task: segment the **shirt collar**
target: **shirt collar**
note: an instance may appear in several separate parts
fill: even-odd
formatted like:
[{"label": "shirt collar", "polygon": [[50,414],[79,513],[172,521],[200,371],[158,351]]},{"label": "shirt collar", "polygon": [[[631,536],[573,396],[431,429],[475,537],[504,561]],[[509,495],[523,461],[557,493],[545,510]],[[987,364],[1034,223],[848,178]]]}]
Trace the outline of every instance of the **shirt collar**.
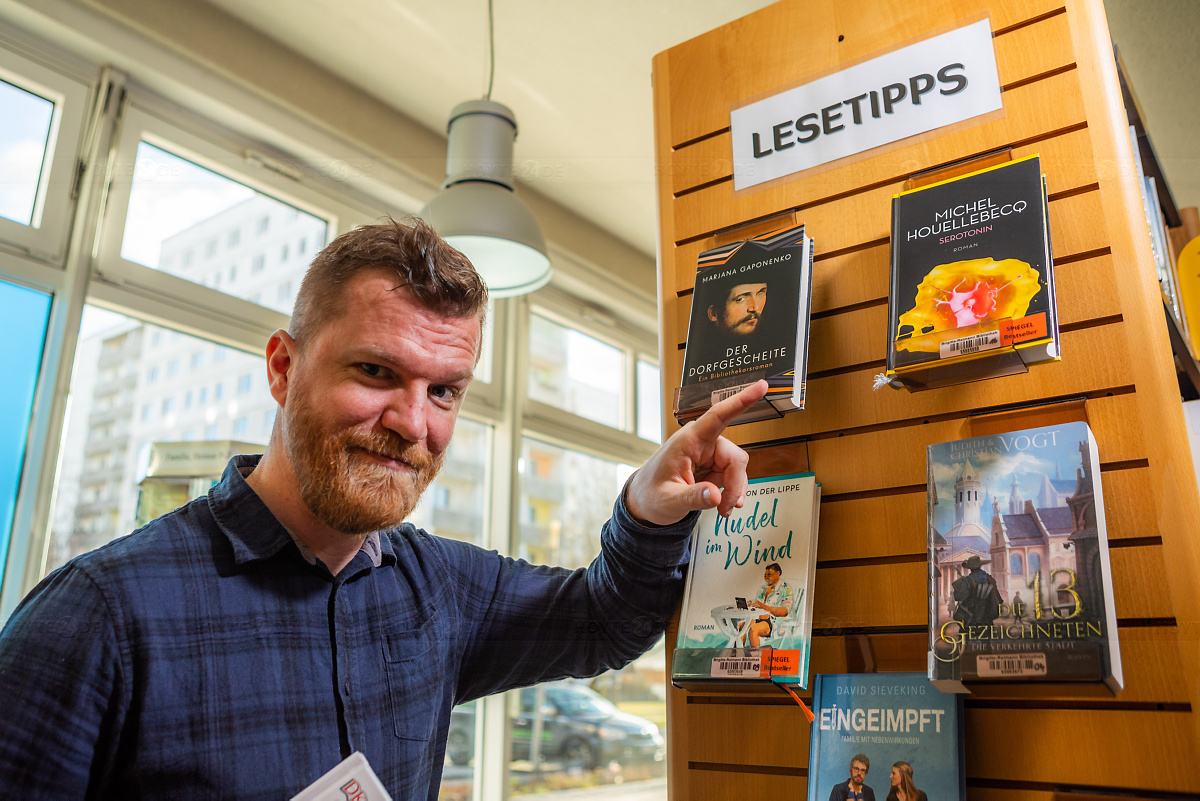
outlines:
[{"label": "shirt collar", "polygon": [[[234,456],[228,463],[221,480],[209,490],[210,509],[218,525],[233,547],[236,565],[274,556],[290,542],[294,543],[305,560],[314,565],[317,559],[308,548],[280,523],[245,480],[262,458],[261,454]],[[379,532],[372,532],[364,542],[361,551],[375,568],[396,561],[390,537],[381,537]]]}]

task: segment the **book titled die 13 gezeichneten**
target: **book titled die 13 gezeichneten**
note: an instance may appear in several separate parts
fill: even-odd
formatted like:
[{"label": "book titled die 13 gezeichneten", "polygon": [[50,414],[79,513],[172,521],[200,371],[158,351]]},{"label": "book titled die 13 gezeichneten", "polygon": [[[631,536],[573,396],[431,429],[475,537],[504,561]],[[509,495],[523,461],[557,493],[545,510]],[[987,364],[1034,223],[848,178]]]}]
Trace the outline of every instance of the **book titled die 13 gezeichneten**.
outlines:
[{"label": "book titled die 13 gezeichneten", "polygon": [[1022,372],[1030,365],[1060,359],[1059,334],[1045,186],[1039,157],[1031,156],[899,194],[893,199],[887,376],[895,385],[921,389]]},{"label": "book titled die 13 gezeichneten", "polygon": [[724,518],[711,509],[701,514],[694,535],[676,645],[672,658],[672,682],[679,686],[775,684],[807,688],[820,488],[813,473],[804,473],[749,480],[744,506]]},{"label": "book titled die 13 gezeichneten", "polygon": [[907,778],[906,795],[909,800],[949,801],[965,798],[965,786],[962,696],[939,692],[924,675],[913,673],[876,673],[872,674],[819,674],[815,677],[813,704],[815,716],[811,729],[807,798],[819,801],[847,795],[832,795],[835,787],[849,780],[853,760],[866,756],[868,770],[862,784],[872,789],[875,801],[885,801]]},{"label": "book titled die 13 gezeichneten", "polygon": [[1104,682],[1115,694],[1123,685],[1097,444],[1086,422],[1078,421],[930,445],[928,449],[929,677],[941,690],[967,692],[966,682]]},{"label": "book titled die 13 gezeichneten", "polygon": [[674,413],[681,423],[699,416],[717,402],[764,378],[770,386],[765,397],[731,422],[736,424],[778,417],[804,408],[812,280],[813,242],[801,224],[701,252],[698,262],[681,383],[675,394]]}]

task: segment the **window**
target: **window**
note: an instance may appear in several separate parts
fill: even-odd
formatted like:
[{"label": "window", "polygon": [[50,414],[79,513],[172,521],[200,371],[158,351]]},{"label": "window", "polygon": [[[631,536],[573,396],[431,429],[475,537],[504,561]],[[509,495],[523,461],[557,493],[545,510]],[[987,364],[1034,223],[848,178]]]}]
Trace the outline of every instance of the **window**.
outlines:
[{"label": "window", "polygon": [[624,371],[624,355],[621,350],[600,340],[537,314],[530,314],[528,394],[531,398],[606,425],[620,427],[623,421]]},{"label": "window", "polygon": [[1020,554],[1012,554],[1010,560],[1010,573],[1014,576],[1020,576],[1024,575],[1023,561]]},{"label": "window", "polygon": [[[258,236],[265,234],[273,216],[282,218],[289,201],[250,186],[240,176],[223,174],[231,160],[216,152],[203,153],[213,148],[184,131],[174,129],[135,108],[130,111],[118,150],[135,161],[131,184],[113,188],[111,208],[113,219],[107,235],[120,243],[102,247],[101,262],[114,278],[133,281],[158,292],[186,298],[190,304],[216,309],[226,303],[220,296],[189,289],[171,277],[183,279],[244,300],[261,287],[248,285],[247,276],[233,269],[238,252],[229,248],[218,251],[217,242],[229,240],[244,227],[252,226]],[[289,228],[324,242],[329,228],[327,220],[306,211],[298,210]],[[287,304],[268,297],[266,305],[278,311],[291,312]],[[190,267],[193,250],[206,256],[200,267]],[[262,328],[271,328],[268,318],[260,316]],[[261,268],[256,256],[250,274]],[[258,313],[247,310],[238,313],[252,317]],[[202,152],[184,155],[191,148]]]},{"label": "window", "polygon": [[286,263],[288,259],[289,255],[289,245],[285,244],[281,246],[280,261]]},{"label": "window", "polygon": [[148,369],[147,374],[147,383],[153,384],[157,381],[158,377],[158,366],[153,366]]},{"label": "window", "polygon": [[190,369],[194,371],[198,369],[203,365],[203,351],[199,350],[191,354]]},{"label": "window", "polygon": [[167,378],[173,378],[177,376],[179,371],[179,359],[175,358],[170,360],[167,365],[167,371],[166,369]]},{"label": "window", "polygon": [[65,253],[71,215],[63,212],[71,208],[77,163],[77,149],[87,110],[88,86],[51,68],[0,47],[0,225],[0,239],[59,266]]},{"label": "window", "polygon": [[281,302],[287,301],[291,297],[292,291],[292,285],[291,281],[286,281],[279,286],[277,293],[277,299]]},{"label": "window", "polygon": [[214,401],[221,401],[223,394],[223,382],[218,382],[215,386],[213,396]]},{"label": "window", "polygon": [[637,435],[652,442],[662,443],[660,372],[658,366],[639,358],[637,365]]},{"label": "window", "polygon": [[54,113],[54,102],[4,81],[0,80],[0,118],[6,121],[0,129],[0,153],[5,169],[5,178],[0,197],[0,216],[26,226],[36,225],[40,217],[38,206],[39,189],[43,184],[43,176]]},{"label": "window", "polygon": [[237,390],[239,394],[246,394],[250,392],[252,387],[253,376],[248,373],[239,377]]},{"label": "window", "polygon": [[227,233],[227,247],[231,249],[237,247],[240,241],[240,228],[235,228]]},{"label": "window", "polygon": [[0,280],[0,316],[4,318],[5,346],[0,351],[0,374],[4,375],[4,391],[0,395],[0,564],[4,563],[9,547],[25,453],[26,436],[33,412],[35,393],[51,306],[48,294]]},{"label": "window", "polygon": [[1041,571],[1040,562],[1040,556],[1036,553],[1030,553],[1028,556],[1028,560],[1029,572],[1031,576]]},{"label": "window", "polygon": [[248,418],[243,415],[234,420],[232,431],[234,437],[243,437],[246,435],[248,427]]},{"label": "window", "polygon": [[[176,499],[171,502],[178,506],[190,499],[188,482],[172,489],[155,486],[153,473],[170,443],[200,440],[216,441],[220,425],[237,426],[236,419],[254,419],[276,405],[265,384],[240,397],[237,410],[207,406],[203,374],[187,372],[154,386],[130,386],[128,402],[113,404],[105,415],[96,414],[122,387],[88,379],[89,375],[98,376],[97,364],[114,363],[121,369],[137,376],[147,355],[141,343],[154,341],[156,328],[124,315],[86,305],[80,331],[80,344],[72,379],[75,410],[68,419],[63,444],[63,456],[51,528],[48,566],[53,569],[78,553],[97,547],[115,537],[130,533],[138,524],[139,499],[146,491]],[[155,352],[156,357],[182,360],[211,346],[192,336],[163,337],[165,353]],[[253,376],[263,363],[263,358],[232,350],[230,357],[231,367]],[[250,439],[256,433],[245,429],[239,437],[264,445],[265,437]],[[211,477],[218,477],[224,468],[224,458]],[[89,493],[102,500],[87,502]],[[197,493],[208,489],[195,483]],[[162,397],[164,387],[172,393]]]},{"label": "window", "polygon": [[213,356],[213,363],[220,363],[225,361],[227,348],[219,345],[214,347]]},{"label": "window", "polygon": [[260,273],[264,270],[265,262],[265,256],[261,254],[254,256],[251,265],[251,272],[255,274]]}]

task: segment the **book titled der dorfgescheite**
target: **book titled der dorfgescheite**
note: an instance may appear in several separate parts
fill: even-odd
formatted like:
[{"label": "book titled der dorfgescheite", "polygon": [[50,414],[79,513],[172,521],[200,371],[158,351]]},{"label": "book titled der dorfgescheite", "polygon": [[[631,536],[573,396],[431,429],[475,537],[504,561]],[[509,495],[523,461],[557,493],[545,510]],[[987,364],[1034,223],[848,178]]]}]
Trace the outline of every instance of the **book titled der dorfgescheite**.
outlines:
[{"label": "book titled der dorfgescheite", "polygon": [[938,692],[923,675],[911,673],[876,673],[872,674],[820,674],[815,677],[813,705],[816,717],[812,724],[808,770],[808,798],[819,801],[847,795],[832,795],[835,787],[846,782],[851,775],[851,761],[863,755],[870,764],[862,784],[872,789],[875,801],[886,801],[895,783],[902,781],[892,766],[904,762],[909,768],[896,767],[911,783],[906,789],[907,798],[946,801],[965,798],[965,784],[962,697]]},{"label": "book titled der dorfgescheite", "polygon": [[899,194],[893,199],[887,376],[896,384],[921,389],[1022,372],[1030,365],[1060,359],[1059,336],[1045,188],[1039,156],[1032,156]]},{"label": "book titled der dorfgescheite", "polygon": [[811,472],[749,480],[744,506],[724,518],[711,509],[701,515],[695,530],[675,650],[672,659],[672,681],[678,686],[762,683],[807,687],[820,486]]},{"label": "book titled der dorfgescheite", "polygon": [[1123,683],[1097,447],[1087,423],[1073,422],[928,446],[929,677],[941,690],[967,692],[966,682],[1103,682],[1118,693]]},{"label": "book titled der dorfgescheite", "polygon": [[717,402],[764,378],[769,382],[767,397],[735,419],[734,424],[777,417],[803,408],[808,350],[808,335],[811,301],[813,242],[801,224],[705,251],[699,255],[681,385],[675,396],[675,414],[681,423],[698,416]]}]

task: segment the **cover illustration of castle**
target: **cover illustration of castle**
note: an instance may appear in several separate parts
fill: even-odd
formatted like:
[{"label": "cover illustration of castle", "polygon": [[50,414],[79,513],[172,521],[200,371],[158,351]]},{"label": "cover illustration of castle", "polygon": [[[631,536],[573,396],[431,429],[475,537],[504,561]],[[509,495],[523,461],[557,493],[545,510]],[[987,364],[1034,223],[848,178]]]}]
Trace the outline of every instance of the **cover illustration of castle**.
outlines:
[{"label": "cover illustration of castle", "polygon": [[1044,186],[1039,157],[1032,156],[897,195],[892,202],[892,280],[890,296],[890,343],[887,374],[903,379],[905,374],[969,360],[1007,360],[1019,365],[1059,359],[1057,318]]},{"label": "cover illustration of castle", "polygon": [[672,681],[680,685],[718,681],[763,680],[807,688],[820,486],[811,472],[750,480],[743,508],[722,519],[713,509],[701,514],[692,542],[692,552],[672,667]]},{"label": "cover illustration of castle", "polygon": [[928,449],[929,575],[929,678],[943,690],[967,691],[961,680],[1022,681],[1104,681],[1117,693],[1122,683],[1103,502],[1095,440],[1085,422],[1070,423],[931,445]]},{"label": "cover illustration of castle", "polygon": [[675,416],[683,421],[699,415],[710,406],[758,380],[766,379],[770,386],[766,398],[733,421],[739,423],[774,417],[803,408],[811,307],[812,241],[801,224],[702,252],[698,260],[682,379],[675,403]]},{"label": "cover illustration of castle", "polygon": [[813,710],[816,716],[811,729],[807,798],[813,801],[850,798],[850,793],[861,793],[861,798],[884,801],[900,786],[909,799],[965,800],[965,786],[962,696],[939,692],[924,675],[915,673],[871,673],[867,674],[819,674],[814,681]]}]

